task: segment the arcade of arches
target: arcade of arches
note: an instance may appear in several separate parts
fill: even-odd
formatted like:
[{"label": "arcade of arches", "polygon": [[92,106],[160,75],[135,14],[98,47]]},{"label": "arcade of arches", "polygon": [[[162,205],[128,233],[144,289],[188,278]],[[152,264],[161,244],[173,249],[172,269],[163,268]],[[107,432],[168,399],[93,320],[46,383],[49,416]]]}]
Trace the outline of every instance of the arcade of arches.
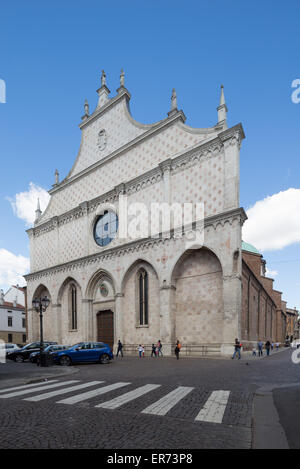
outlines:
[{"label": "arcade of arches", "polygon": [[[170,349],[178,337],[187,349],[194,349],[194,352],[200,352],[199,344],[211,346],[213,351],[222,341],[223,304],[222,267],[217,257],[211,250],[203,249],[186,251],[176,263],[173,269],[170,284],[167,288],[163,285],[155,268],[147,261],[138,258],[129,268],[123,276],[119,293],[111,275],[101,270],[92,275],[87,287],[85,297],[79,281],[69,276],[62,284],[55,299],[44,285],[40,285],[33,296],[46,295],[51,299],[50,306],[44,314],[45,331],[48,333],[44,340],[57,340],[58,342],[71,344],[85,340],[101,340],[113,346],[120,338],[128,352],[135,353],[137,344],[142,343],[147,349],[160,338]],[[160,303],[162,299],[162,293],[168,292],[170,300],[169,312],[165,310]],[[38,316],[33,322],[34,335],[38,338]],[[118,301],[121,308],[116,308]]]}]

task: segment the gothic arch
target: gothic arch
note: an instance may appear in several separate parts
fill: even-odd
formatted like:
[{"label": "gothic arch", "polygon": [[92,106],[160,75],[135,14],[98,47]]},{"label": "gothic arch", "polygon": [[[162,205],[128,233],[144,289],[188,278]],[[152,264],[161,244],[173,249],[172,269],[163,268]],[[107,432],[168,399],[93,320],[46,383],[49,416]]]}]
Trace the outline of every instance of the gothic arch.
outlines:
[{"label": "gothic arch", "polygon": [[35,290],[32,296],[30,303],[28,303],[29,310],[28,319],[30,324],[31,334],[33,340],[40,340],[40,324],[39,313],[34,310],[32,306],[32,300],[35,298],[42,298],[46,295],[50,300],[48,308],[43,313],[43,318],[44,340],[54,340],[52,333],[51,325],[53,320],[52,307],[52,299],[48,288],[44,284],[40,284]]},{"label": "gothic arch", "polygon": [[33,295],[32,296],[30,304],[30,309],[32,306],[32,300],[37,297],[38,298],[40,298],[46,295],[50,300],[50,304],[52,300],[52,299],[48,288],[43,284],[40,284],[35,290]]},{"label": "gothic arch", "polygon": [[97,286],[98,285],[100,281],[106,281],[110,284],[112,288],[114,293],[116,292],[116,282],[113,276],[107,271],[103,269],[100,269],[94,273],[91,277],[87,285],[85,297],[88,299],[92,299],[95,297],[95,293]]},{"label": "gothic arch", "polygon": [[122,278],[121,283],[121,293],[124,293],[124,288],[128,279],[134,270],[138,268],[144,268],[145,270],[152,269],[154,269],[153,270],[158,281],[159,281],[159,276],[155,267],[147,260],[143,258],[139,258],[133,262],[127,269]]},{"label": "gothic arch", "polygon": [[57,296],[57,304],[60,305],[61,303],[63,293],[64,295],[65,288],[66,288],[73,282],[80,291],[81,293],[81,287],[79,283],[74,277],[68,276],[62,283],[59,289]]}]

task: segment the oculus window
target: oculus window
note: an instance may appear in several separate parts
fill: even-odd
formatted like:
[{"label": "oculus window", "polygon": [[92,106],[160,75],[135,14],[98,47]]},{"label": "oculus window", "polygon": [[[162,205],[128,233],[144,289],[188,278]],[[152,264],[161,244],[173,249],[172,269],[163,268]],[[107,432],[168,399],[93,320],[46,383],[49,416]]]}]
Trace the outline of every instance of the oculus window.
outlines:
[{"label": "oculus window", "polygon": [[118,229],[118,218],[116,213],[112,211],[106,211],[101,215],[100,215],[96,221],[94,228],[94,238],[96,243],[100,246],[105,246],[109,244],[116,236]]}]

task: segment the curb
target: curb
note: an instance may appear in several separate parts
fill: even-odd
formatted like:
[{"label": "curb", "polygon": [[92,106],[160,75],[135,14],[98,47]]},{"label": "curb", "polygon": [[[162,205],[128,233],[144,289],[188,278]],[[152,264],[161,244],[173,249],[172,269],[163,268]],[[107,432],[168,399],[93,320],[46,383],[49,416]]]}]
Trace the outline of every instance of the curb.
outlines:
[{"label": "curb", "polygon": [[273,390],[278,389],[287,389],[293,387],[300,386],[299,382],[280,385],[276,384],[272,384],[260,388],[255,391],[253,400],[252,435],[252,449],[289,449],[289,446],[284,429],[280,423],[279,416],[273,398]]}]

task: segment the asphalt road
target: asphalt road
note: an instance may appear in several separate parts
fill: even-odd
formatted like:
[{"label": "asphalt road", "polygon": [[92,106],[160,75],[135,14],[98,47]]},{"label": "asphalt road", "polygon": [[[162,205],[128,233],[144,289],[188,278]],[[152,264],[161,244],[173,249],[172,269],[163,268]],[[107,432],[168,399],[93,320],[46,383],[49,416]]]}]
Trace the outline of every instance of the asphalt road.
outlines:
[{"label": "asphalt road", "polygon": [[[159,449],[232,448],[247,448],[256,447],[258,438],[260,447],[268,447],[270,439],[280,447],[288,442],[289,447],[299,447],[300,434],[291,423],[292,417],[298,415],[299,403],[296,384],[300,382],[300,366],[292,363],[290,349],[261,359],[253,358],[238,360],[225,359],[163,358],[118,357],[110,365],[86,364],[66,368],[56,367],[41,369],[29,363],[18,364],[13,362],[0,365],[0,448],[56,448]],[[46,377],[48,381],[15,390],[11,389]],[[266,417],[268,428],[267,433],[261,418],[265,408],[270,412]],[[270,393],[259,395],[262,389],[271,389]]]}]

